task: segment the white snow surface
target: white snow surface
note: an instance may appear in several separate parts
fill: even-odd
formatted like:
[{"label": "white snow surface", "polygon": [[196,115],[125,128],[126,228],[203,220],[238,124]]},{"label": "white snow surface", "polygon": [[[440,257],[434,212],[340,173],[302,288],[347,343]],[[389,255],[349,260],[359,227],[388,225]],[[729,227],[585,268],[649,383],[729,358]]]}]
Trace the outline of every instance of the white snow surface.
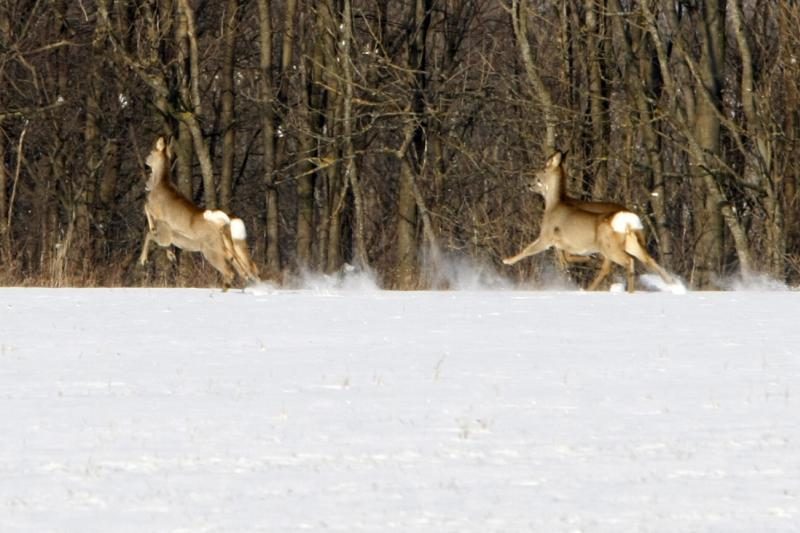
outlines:
[{"label": "white snow surface", "polygon": [[0,532],[297,532],[301,531],[384,532],[788,532],[800,530],[800,338],[798,294],[793,292],[643,293],[630,294],[508,291],[406,292],[319,290],[255,290],[223,293],[213,289],[0,289]]}]

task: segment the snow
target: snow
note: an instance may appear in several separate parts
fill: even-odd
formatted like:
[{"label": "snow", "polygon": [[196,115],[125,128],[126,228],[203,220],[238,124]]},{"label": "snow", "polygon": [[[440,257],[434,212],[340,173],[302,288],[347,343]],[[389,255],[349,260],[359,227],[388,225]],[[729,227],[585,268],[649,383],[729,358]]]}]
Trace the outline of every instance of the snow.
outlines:
[{"label": "snow", "polygon": [[358,531],[446,532],[797,531],[800,526],[800,333],[795,292],[642,293],[630,294],[513,291],[395,292],[328,289],[258,290],[225,293],[210,289],[0,289],[0,530],[7,532],[235,532]]}]

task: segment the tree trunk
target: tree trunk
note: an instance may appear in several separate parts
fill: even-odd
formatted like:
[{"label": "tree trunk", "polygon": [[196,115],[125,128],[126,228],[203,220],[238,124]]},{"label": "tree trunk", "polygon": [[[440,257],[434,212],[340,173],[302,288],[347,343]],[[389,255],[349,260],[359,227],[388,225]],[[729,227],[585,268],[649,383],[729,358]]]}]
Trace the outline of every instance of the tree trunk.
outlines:
[{"label": "tree trunk", "polygon": [[605,42],[595,7],[596,0],[584,0],[587,50],[589,57],[588,73],[589,81],[589,112],[591,128],[591,143],[590,147],[591,159],[589,163],[592,177],[591,190],[591,198],[596,199],[603,199],[607,197],[608,185],[608,152],[607,148],[608,140],[607,102],[608,98],[604,75],[604,69],[605,55],[603,50]]},{"label": "tree trunk", "polygon": [[[657,101],[659,91],[654,71],[654,60],[652,47],[643,36],[638,24],[627,24],[628,17],[623,17],[619,0],[609,0],[609,10],[620,15],[613,17],[613,24],[622,46],[622,57],[625,64],[625,83],[630,95],[634,99],[636,111],[638,115],[638,128],[641,134],[651,178],[649,199],[655,221],[656,239],[659,249],[660,264],[668,269],[674,266],[672,234],[668,226],[667,205],[667,190],[665,180],[660,137],[656,129],[657,120],[653,113],[651,101]],[[638,58],[633,51],[632,41],[641,43]]]},{"label": "tree trunk", "polygon": [[[694,90],[679,89],[670,69],[667,48],[659,33],[654,16],[646,1],[640,4],[649,33],[653,40],[666,90],[675,108],[677,122],[688,143],[696,178],[692,200],[696,241],[692,285],[702,287],[710,286],[716,273],[721,273],[723,254],[723,227],[727,226],[733,238],[741,269],[748,273],[752,263],[747,235],[719,184],[722,175],[720,134],[721,126],[721,91],[724,72],[725,15],[724,0],[701,3],[702,22],[698,39],[701,44],[699,67],[694,62],[679,40],[674,43],[683,60],[682,64],[691,74]],[[672,21],[673,30],[678,27],[677,22]]]},{"label": "tree trunk", "polygon": [[300,111],[305,115],[303,120],[306,130],[300,133],[301,158],[305,162],[299,166],[301,172],[297,179],[296,256],[297,266],[302,270],[312,269],[314,236],[314,204],[315,182],[318,170],[320,153],[314,137],[325,137],[320,130],[325,120],[325,100],[323,79],[325,68],[326,52],[335,53],[335,43],[329,43],[330,33],[334,27],[331,2],[326,1],[318,4],[316,9],[315,32],[310,59],[310,64],[305,70],[306,79],[304,85],[307,92],[308,109]]},{"label": "tree trunk", "polygon": [[[179,121],[177,135],[173,140],[172,147],[176,160],[176,184],[180,192],[188,199],[193,199],[193,183],[192,166],[194,154],[192,137],[188,125],[183,121]],[[184,97],[190,93],[189,78],[191,69],[189,59],[190,53],[189,49],[187,21],[184,13],[178,8],[177,13],[177,22],[175,26],[175,37],[178,60],[178,83],[181,93]]]},{"label": "tree trunk", "polygon": [[[8,265],[11,260],[11,252],[10,235],[8,231],[8,201],[7,197],[8,181],[8,176],[5,163],[6,159],[6,133],[2,126],[3,120],[0,118],[0,261]],[[0,95],[0,106],[2,106],[2,95]],[[2,26],[0,26],[0,31],[2,31]]]},{"label": "tree trunk", "polygon": [[400,175],[397,196],[396,256],[395,288],[404,289],[414,288],[417,284],[417,210],[413,187],[413,170],[407,154],[400,159]]},{"label": "tree trunk", "polygon": [[431,18],[431,0],[416,0],[413,13],[414,27],[418,29],[410,44],[409,55],[409,66],[413,74],[411,102],[412,121],[407,125],[403,148],[396,153],[400,163],[400,172],[397,196],[396,261],[395,286],[399,288],[414,288],[418,283],[418,275],[417,208],[414,193],[414,175],[421,167],[420,163],[425,156],[425,93],[427,86],[427,41]]},{"label": "tree trunk", "polygon": [[[11,254],[10,235],[8,231],[8,201],[7,197],[8,179],[8,175],[6,171],[6,143],[7,133],[3,127],[4,120],[0,116],[0,261],[9,265],[11,258]],[[4,42],[11,42],[11,27],[8,11],[4,9],[0,11],[0,39]],[[0,91],[0,109],[5,109],[6,107],[4,95]]]},{"label": "tree trunk", "polygon": [[710,285],[714,276],[722,272],[723,232],[722,206],[714,192],[718,178],[715,174],[720,171],[712,160],[721,153],[720,136],[720,122],[717,114],[721,104],[721,95],[724,64],[723,56],[724,36],[724,6],[718,2],[725,0],[710,0],[703,6],[704,31],[701,32],[703,43],[700,59],[700,70],[702,85],[696,89],[707,93],[708,97],[697,97],[694,128],[700,151],[694,154],[694,165],[702,179],[697,180],[695,214],[701,222],[697,226],[697,246],[695,254],[696,274],[696,283],[702,287]]},{"label": "tree trunk", "polygon": [[220,175],[220,208],[227,212],[231,212],[231,203],[236,145],[234,120],[235,120],[234,104],[235,96],[234,71],[236,36],[239,0],[228,0],[226,5],[223,35],[223,59],[221,77],[222,88],[220,121],[223,133],[222,156],[222,163]]},{"label": "tree trunk", "polygon": [[100,239],[96,239],[95,246],[95,258],[107,259],[108,253],[102,253],[109,248],[111,236],[109,231],[115,208],[115,198],[119,172],[120,156],[117,140],[109,140],[98,190],[99,208],[98,212]]},{"label": "tree trunk", "polygon": [[276,155],[275,144],[275,123],[276,119],[274,109],[275,92],[273,88],[272,67],[272,44],[273,34],[269,0],[258,0],[260,40],[260,93],[262,113],[263,159],[263,179],[265,190],[264,206],[266,211],[265,220],[265,276],[269,279],[277,278],[281,269],[280,261],[279,232],[278,193],[275,183]]},{"label": "tree trunk", "polygon": [[[752,53],[745,34],[742,9],[740,0],[728,0],[734,36],[740,53],[742,65],[740,92],[742,107],[747,123],[747,131],[753,143],[753,151],[745,155],[748,160],[746,165],[758,178],[759,184],[766,190],[765,205],[766,218],[765,223],[766,242],[764,247],[767,253],[766,270],[777,279],[784,279],[784,261],[786,250],[786,234],[783,204],[783,192],[784,188],[782,174],[774,172],[772,143],[768,125],[764,124],[756,109],[756,88]],[[743,274],[749,274],[745,270],[749,265],[742,265]]]},{"label": "tree trunk", "polygon": [[180,8],[186,20],[187,37],[189,44],[189,86],[190,90],[188,95],[184,95],[184,99],[191,104],[191,110],[184,111],[179,114],[179,118],[186,123],[193,140],[195,150],[200,164],[203,180],[205,209],[217,209],[217,199],[213,167],[208,146],[204,137],[198,117],[202,116],[202,109],[200,91],[200,78],[199,53],[195,23],[195,13],[188,0],[180,0]]},{"label": "tree trunk", "polygon": [[[96,245],[103,241],[102,221],[105,210],[104,204],[95,200],[102,186],[101,167],[107,163],[104,159],[110,143],[102,140],[101,124],[103,112],[101,107],[105,86],[104,80],[105,76],[103,65],[105,58],[105,49],[104,45],[106,29],[103,24],[96,24],[91,50],[89,72],[89,81],[86,94],[84,136],[84,175],[78,197],[75,224],[75,234],[76,244],[72,252],[76,265],[83,265],[84,270],[94,264],[97,259],[95,255],[97,249]],[[95,221],[95,227],[102,231],[98,234],[92,229],[90,222],[93,217]]]},{"label": "tree trunk", "polygon": [[345,179],[350,186],[353,195],[355,224],[354,235],[354,264],[360,270],[367,269],[368,261],[366,246],[364,205],[358,173],[353,137],[353,105],[354,91],[353,70],[351,53],[352,25],[351,0],[344,0],[341,61],[344,77],[343,127],[344,147],[344,169]]},{"label": "tree trunk", "polygon": [[523,65],[529,81],[533,88],[534,96],[538,101],[545,125],[545,135],[543,147],[546,156],[552,154],[556,147],[556,125],[557,121],[552,96],[540,76],[532,54],[528,40],[527,18],[528,14],[527,0],[512,0],[511,12],[513,29]]}]

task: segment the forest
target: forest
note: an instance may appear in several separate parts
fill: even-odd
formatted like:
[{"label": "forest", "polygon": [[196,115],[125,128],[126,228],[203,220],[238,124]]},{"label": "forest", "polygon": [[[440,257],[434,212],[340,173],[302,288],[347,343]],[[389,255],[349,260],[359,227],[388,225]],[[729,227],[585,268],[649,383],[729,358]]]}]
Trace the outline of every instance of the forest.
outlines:
[{"label": "forest", "polygon": [[[317,0],[4,0],[0,5],[0,285],[89,286],[197,286],[217,283],[216,273],[198,254],[180,253],[173,264],[161,249],[144,268],[137,262],[145,233],[146,157],[158,136],[168,137],[174,156],[172,176],[179,190],[197,205],[234,213],[245,221],[252,254],[264,279],[285,285],[303,273],[338,274],[348,269],[371,272],[381,287],[396,289],[448,288],[447,265],[457,261],[494,272],[515,283],[534,283],[557,264],[551,251],[507,267],[500,262],[537,237],[543,200],[527,188],[533,174],[556,149],[564,152],[570,196],[619,202],[638,212],[645,222],[648,250],[663,266],[697,289],[715,289],[732,276],[764,276],[791,285],[800,283],[800,239],[797,192],[800,164],[800,2],[793,0]],[[570,267],[571,277],[586,280],[596,265]]]}]

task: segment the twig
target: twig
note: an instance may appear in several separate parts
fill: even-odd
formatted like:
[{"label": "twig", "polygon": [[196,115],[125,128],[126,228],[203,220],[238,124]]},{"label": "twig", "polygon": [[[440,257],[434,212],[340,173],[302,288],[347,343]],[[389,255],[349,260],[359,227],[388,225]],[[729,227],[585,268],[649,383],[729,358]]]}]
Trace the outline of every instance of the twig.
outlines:
[{"label": "twig", "polygon": [[13,209],[21,168],[23,143],[27,128],[27,123],[21,132],[18,144],[17,159],[14,180],[8,208],[6,229],[9,235],[11,234],[11,230]]}]

